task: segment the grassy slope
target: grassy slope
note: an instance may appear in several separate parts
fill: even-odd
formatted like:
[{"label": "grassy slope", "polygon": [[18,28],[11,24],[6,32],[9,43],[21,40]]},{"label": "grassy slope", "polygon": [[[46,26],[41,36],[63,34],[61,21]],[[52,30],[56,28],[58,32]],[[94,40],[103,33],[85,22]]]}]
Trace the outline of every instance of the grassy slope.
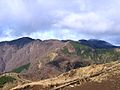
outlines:
[{"label": "grassy slope", "polygon": [[99,63],[105,63],[118,60],[120,59],[120,53],[115,51],[114,49],[93,49],[90,47],[83,45],[80,44],[76,42],[70,42],[73,47],[75,48],[76,52],[73,54],[76,54],[82,58],[82,60],[90,60],[95,61],[93,62],[98,64]]},{"label": "grassy slope", "polygon": [[27,64],[22,66],[21,66],[13,70],[12,71],[12,72],[19,73],[23,71],[24,70],[28,70],[28,69],[30,65],[30,63]]}]

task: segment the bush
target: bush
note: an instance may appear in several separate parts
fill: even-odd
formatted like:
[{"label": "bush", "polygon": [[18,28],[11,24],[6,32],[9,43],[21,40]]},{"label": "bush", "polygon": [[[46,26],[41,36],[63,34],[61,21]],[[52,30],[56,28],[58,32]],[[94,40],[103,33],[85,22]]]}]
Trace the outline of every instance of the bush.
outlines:
[{"label": "bush", "polygon": [[1,77],[0,78],[0,86],[2,86],[7,83],[12,82],[17,79],[14,78],[9,76],[3,76]]},{"label": "bush", "polygon": [[25,65],[24,65],[12,70],[12,72],[20,73],[21,72],[24,70],[28,70],[28,69],[30,65],[30,63],[29,63]]}]

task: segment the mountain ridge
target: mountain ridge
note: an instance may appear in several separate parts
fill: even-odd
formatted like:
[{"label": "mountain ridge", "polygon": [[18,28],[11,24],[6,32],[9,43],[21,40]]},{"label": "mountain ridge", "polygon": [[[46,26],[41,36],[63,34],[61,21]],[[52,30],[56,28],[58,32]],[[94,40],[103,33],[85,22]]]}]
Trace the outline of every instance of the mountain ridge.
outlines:
[{"label": "mountain ridge", "polygon": [[18,47],[22,47],[27,44],[35,40],[36,39],[34,39],[27,37],[21,37],[23,38],[19,38],[14,40],[8,41],[4,41],[0,42],[0,46],[7,45],[14,45]]},{"label": "mountain ridge", "polygon": [[[8,77],[1,77],[0,79],[5,79],[9,80],[5,82],[1,82],[0,81],[1,85],[0,87],[4,88],[6,84],[7,86],[8,84],[8,82],[15,80],[21,81],[22,80],[17,78],[20,77],[21,77],[24,82],[24,79],[30,81],[35,81],[44,80],[49,78],[53,78],[58,76],[64,73],[71,71],[71,70],[89,66],[96,64],[97,65],[101,64],[110,63],[114,61],[120,61],[120,48],[116,47],[114,47],[110,44],[104,41],[102,41],[102,44],[105,45],[112,46],[112,48],[96,48],[89,46],[91,45],[86,45],[83,43],[78,42],[80,41],[66,40],[59,40],[55,39],[45,40],[44,41],[37,39],[33,39],[26,37],[24,37],[22,38],[7,42],[2,42],[6,44],[4,44],[0,45],[0,73],[4,75],[4,74],[9,73]],[[91,43],[93,44],[93,46],[97,44],[95,43],[96,44]],[[11,75],[13,76],[11,79]],[[14,72],[15,74],[15,75],[13,74]],[[93,42],[94,40],[91,41]],[[12,45],[11,43],[12,41]],[[22,45],[21,43],[22,41]]]},{"label": "mountain ridge", "polygon": [[[82,39],[75,42],[79,42],[79,43],[84,45],[89,46],[96,49],[97,48],[104,48],[102,49],[107,48],[109,48],[107,49],[112,48],[120,48],[120,46],[117,46],[103,40],[96,39],[92,39],[86,40],[87,39]],[[36,40],[39,40],[45,42],[43,41],[56,40],[58,39],[49,39],[47,40],[35,39],[28,37],[22,37],[14,40],[8,41],[1,41],[0,44],[1,45],[7,44],[12,45],[19,45],[21,42],[23,45],[24,47],[24,45]],[[73,40],[57,40],[59,41],[66,42],[71,41],[75,41]]]},{"label": "mountain ridge", "polygon": [[[28,38],[30,37],[25,37],[17,39],[10,41],[8,41],[0,42],[1,52],[1,54],[3,54],[1,57],[1,62],[3,62],[3,64],[0,65],[4,67],[4,65],[14,67],[19,66],[21,65],[17,64],[17,63],[21,63],[23,65],[30,63],[35,63],[30,61],[34,60],[35,62],[35,57],[38,58],[39,58],[40,55],[40,59],[46,52],[46,54],[50,52],[51,54],[49,55],[55,55],[55,57],[51,60],[55,59],[56,55],[61,54],[60,57],[60,61],[61,59],[65,60],[68,59],[68,61],[70,60],[69,59],[68,57],[71,55],[74,56],[75,53],[76,56],[77,54],[76,59],[81,59],[77,56],[83,57],[81,58],[86,58],[85,54],[89,56],[90,55],[90,57],[92,60],[94,56],[89,53],[100,53],[100,51],[98,50],[96,49],[109,49],[110,50],[106,50],[111,52],[111,50],[118,47],[104,41],[99,40],[81,40],[82,41],[63,40],[62,41],[53,39],[47,40],[41,41],[43,40]],[[93,46],[96,45],[96,41],[98,44],[98,42],[101,43],[101,41],[103,45],[107,45],[109,46],[104,46],[108,48],[98,48],[91,47],[91,44],[93,44]],[[13,59],[11,61],[16,63],[16,65],[12,65],[8,60],[8,58],[9,58]],[[77,62],[82,63],[81,61],[76,61],[76,64],[74,61],[75,67],[81,66],[80,64],[77,64]],[[91,42],[92,41],[92,43],[87,45],[84,43],[83,43],[84,41],[89,43],[89,41]],[[61,64],[59,63],[61,62],[56,61],[52,62],[51,63]],[[11,70],[10,67],[4,69],[7,71]],[[7,57],[5,59],[5,61],[2,57]],[[21,60],[17,62],[16,61],[20,59],[21,57]],[[87,60],[86,64],[87,63],[87,61],[89,66],[89,62]],[[53,65],[49,63],[47,63],[50,65]],[[4,56],[4,52],[6,55]],[[67,69],[69,70],[69,69],[71,66]],[[4,62],[8,61],[7,63]],[[95,44],[93,42],[95,41]],[[50,46],[51,49],[49,49]],[[40,52],[41,50],[43,51],[41,52]],[[34,54],[35,52],[36,54],[36,55]],[[20,56],[21,54],[22,56],[22,57]],[[74,60],[75,57],[73,57]],[[3,71],[3,69],[0,70]],[[55,50],[56,47],[56,52]],[[45,50],[42,49],[46,49],[46,50]],[[47,50],[48,49],[48,51],[45,51]],[[102,51],[105,52],[104,50]],[[97,52],[95,51],[97,50]],[[88,57],[87,59],[89,59]],[[70,63],[68,62],[68,64]],[[85,65],[81,65],[83,66]],[[9,46],[6,46],[7,45]],[[7,50],[9,51],[6,51]],[[34,57],[31,57],[32,56]],[[58,59],[59,61],[59,58]]]}]

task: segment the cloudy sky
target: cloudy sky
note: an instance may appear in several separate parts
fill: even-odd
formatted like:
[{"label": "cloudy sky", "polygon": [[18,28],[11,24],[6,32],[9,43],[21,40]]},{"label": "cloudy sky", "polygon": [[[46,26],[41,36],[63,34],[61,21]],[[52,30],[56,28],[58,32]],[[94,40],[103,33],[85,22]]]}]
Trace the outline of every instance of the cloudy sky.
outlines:
[{"label": "cloudy sky", "polygon": [[120,44],[120,0],[0,0],[0,41],[7,40],[9,40],[20,37],[27,36],[34,38],[47,39],[71,39],[75,40],[84,39],[101,39],[106,40],[115,44]]}]

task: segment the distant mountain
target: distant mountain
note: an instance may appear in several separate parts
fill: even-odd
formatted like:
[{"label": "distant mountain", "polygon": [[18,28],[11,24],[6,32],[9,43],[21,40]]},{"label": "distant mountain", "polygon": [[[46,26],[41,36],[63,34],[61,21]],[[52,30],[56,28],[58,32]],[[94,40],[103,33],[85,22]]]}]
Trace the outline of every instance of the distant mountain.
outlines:
[{"label": "distant mountain", "polygon": [[80,44],[86,45],[95,49],[99,48],[103,49],[102,48],[104,49],[117,48],[117,46],[115,46],[105,41],[101,40],[93,39],[89,39],[91,40],[79,40]]}]

